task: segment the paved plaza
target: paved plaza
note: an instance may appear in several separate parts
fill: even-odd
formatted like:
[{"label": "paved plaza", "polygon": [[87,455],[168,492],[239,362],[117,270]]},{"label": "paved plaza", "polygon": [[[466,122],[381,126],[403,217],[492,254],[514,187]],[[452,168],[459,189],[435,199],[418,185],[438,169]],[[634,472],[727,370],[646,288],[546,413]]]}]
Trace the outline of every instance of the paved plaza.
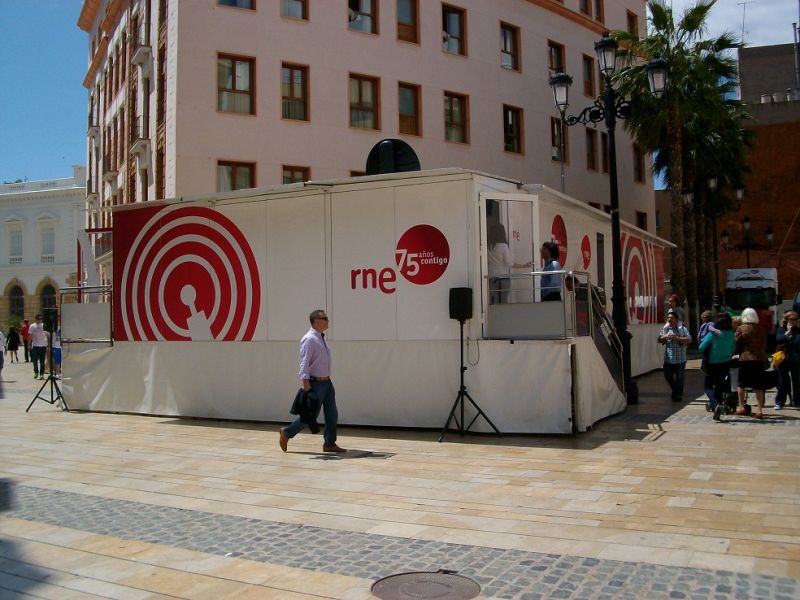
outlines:
[{"label": "paved plaza", "polygon": [[24,412],[42,382],[34,381],[28,364],[6,362],[0,400],[0,598],[88,598],[296,599],[307,598],[368,599],[375,580],[396,573],[445,569],[476,580],[482,587],[481,598],[654,599],[800,599],[800,410],[766,411],[764,421],[736,416],[717,424],[704,409],[699,370],[688,370],[686,402],[671,403],[660,372],[639,377],[641,403],[596,425],[591,432],[572,436],[502,436],[449,434],[437,444],[438,432],[342,427],[339,443],[350,450],[344,455],[321,454],[321,437],[305,433],[290,441],[288,454],[278,449],[278,425],[63,411],[40,400]]}]

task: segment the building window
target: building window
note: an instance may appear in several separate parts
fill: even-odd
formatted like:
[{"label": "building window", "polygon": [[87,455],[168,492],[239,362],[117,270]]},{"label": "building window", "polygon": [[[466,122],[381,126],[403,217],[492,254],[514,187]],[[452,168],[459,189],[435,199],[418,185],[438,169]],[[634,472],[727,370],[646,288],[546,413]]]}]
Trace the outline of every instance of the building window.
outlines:
[{"label": "building window", "polygon": [[442,22],[443,50],[449,53],[462,55],[466,55],[466,23],[464,10],[450,5],[442,5]]},{"label": "building window", "polygon": [[644,231],[648,231],[648,221],[646,212],[636,211],[636,226]]},{"label": "building window", "polygon": [[218,109],[223,112],[233,112],[247,114],[254,114],[254,88],[252,78],[254,71],[254,59],[218,55]]},{"label": "building window", "polygon": [[225,161],[219,161],[217,167],[217,191],[223,192],[251,188],[255,186],[255,163],[249,163],[231,162]]},{"label": "building window", "polygon": [[282,168],[282,183],[287,184],[304,182],[310,180],[310,167],[293,166],[285,165]]},{"label": "building window", "polygon": [[520,66],[519,51],[519,28],[502,22],[500,26],[501,46],[501,67],[519,71]]},{"label": "building window", "polygon": [[580,0],[579,5],[579,9],[581,13],[591,17],[592,13],[592,8],[591,6],[592,0]]},{"label": "building window", "polygon": [[351,170],[350,173],[350,177],[358,177],[365,176],[367,172],[363,171]]},{"label": "building window", "polygon": [[639,25],[638,16],[634,13],[628,11],[626,12],[627,22],[627,32],[635,36],[639,36]]},{"label": "building window", "polygon": [[655,222],[656,230],[660,229],[661,227],[661,221],[660,210],[656,208],[655,215]]},{"label": "building window", "polygon": [[560,118],[551,117],[551,159],[554,161],[561,161],[561,135],[564,134],[563,145],[564,156],[563,160],[565,164],[569,164],[569,137],[567,128],[562,125]]},{"label": "building window", "polygon": [[304,20],[308,20],[308,11],[307,0],[282,0],[281,16]]},{"label": "building window", "polygon": [[9,295],[9,312],[10,316],[15,316],[20,319],[24,319],[24,293],[20,286],[15,286],[11,288]]},{"label": "building window", "polygon": [[444,97],[444,109],[445,137],[446,141],[464,143],[469,143],[468,128],[468,98],[462,95],[445,92]]},{"label": "building window", "polygon": [[600,139],[601,137],[601,168],[603,173],[609,173],[609,158],[608,135],[606,132],[601,132]]},{"label": "building window", "polygon": [[380,129],[378,116],[379,80],[374,78],[350,74],[349,92],[350,112],[350,125],[357,128]]},{"label": "building window", "polygon": [[307,89],[308,69],[306,66],[293,65],[284,63],[282,66],[282,77],[281,81],[282,91],[282,116],[285,119],[302,120],[308,120],[308,93]]},{"label": "building window", "polygon": [[398,83],[398,90],[399,120],[399,132],[403,134],[419,136],[421,132],[420,107],[420,88],[416,85],[405,83]]},{"label": "building window", "polygon": [[597,171],[597,130],[588,128],[585,130],[586,134],[586,145],[587,167],[588,170]]},{"label": "building window", "polygon": [[15,226],[9,229],[9,263],[13,264],[22,263],[22,231],[21,227]]},{"label": "building window", "polygon": [[548,41],[548,66],[551,71],[558,72],[564,72],[565,59],[564,54],[564,46],[552,41]]},{"label": "building window", "polygon": [[44,224],[40,230],[40,261],[43,263],[53,263],[55,260],[55,227],[51,224]]},{"label": "building window", "polygon": [[504,151],[523,154],[523,122],[522,111],[520,108],[504,105],[503,109]]},{"label": "building window", "polygon": [[249,9],[254,9],[254,0],[218,0],[218,4],[224,6],[228,6]]},{"label": "building window", "polygon": [[57,306],[56,299],[56,290],[51,284],[47,284],[42,287],[40,294],[40,309],[43,310],[55,308]]},{"label": "building window", "polygon": [[604,23],[604,0],[594,0],[595,14],[595,19],[599,22]]},{"label": "building window", "polygon": [[348,0],[348,25],[349,29],[359,31],[376,34],[378,33],[378,29],[377,0]]},{"label": "building window", "polygon": [[645,181],[644,158],[644,153],[638,145],[634,143],[633,147],[634,177],[634,181],[642,183]]},{"label": "building window", "polygon": [[594,63],[595,62],[593,58],[584,54],[582,58],[583,74],[583,90],[585,95],[591,97],[595,97],[595,81],[594,74],[595,70]]},{"label": "building window", "polygon": [[397,38],[400,40],[413,43],[418,43],[419,39],[418,22],[419,22],[418,13],[418,4],[417,0],[397,0]]}]

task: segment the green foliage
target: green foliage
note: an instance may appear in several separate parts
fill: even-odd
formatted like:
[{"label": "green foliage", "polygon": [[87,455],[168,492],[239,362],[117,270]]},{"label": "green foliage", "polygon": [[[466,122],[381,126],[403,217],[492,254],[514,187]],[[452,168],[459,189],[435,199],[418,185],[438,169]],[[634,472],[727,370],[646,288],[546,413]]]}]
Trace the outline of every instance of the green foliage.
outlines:
[{"label": "green foliage", "polygon": [[[732,185],[741,180],[746,167],[746,152],[749,142],[741,122],[747,118],[743,104],[730,96],[736,88],[737,65],[732,53],[740,44],[732,34],[726,33],[712,39],[703,39],[708,16],[717,0],[699,0],[676,21],[667,0],[648,0],[650,26],[648,35],[642,38],[623,31],[614,32],[613,36],[620,44],[620,59],[623,67],[615,73],[615,84],[621,93],[635,100],[635,109],[624,125],[640,146],[655,154],[654,171],[665,176],[671,188],[681,190],[685,185],[711,174],[718,176],[722,185]],[[656,55],[666,59],[668,66],[668,87],[662,99],[655,99],[649,93],[646,71],[646,63]],[[673,172],[676,165],[682,167],[678,173]]]},{"label": "green foliage", "polygon": [[22,319],[17,315],[10,315],[8,319],[7,324],[5,331],[6,333],[10,327],[15,327],[18,332],[22,323]]}]

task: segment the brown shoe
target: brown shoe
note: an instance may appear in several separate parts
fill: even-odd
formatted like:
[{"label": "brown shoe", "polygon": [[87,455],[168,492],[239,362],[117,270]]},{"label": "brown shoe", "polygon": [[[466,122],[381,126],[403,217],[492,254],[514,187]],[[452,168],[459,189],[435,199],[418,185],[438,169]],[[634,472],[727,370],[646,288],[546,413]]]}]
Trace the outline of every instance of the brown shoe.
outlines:
[{"label": "brown shoe", "polygon": [[342,448],[335,444],[334,444],[330,446],[324,446],[323,448],[323,452],[338,453],[343,453],[347,452],[347,450]]},{"label": "brown shoe", "polygon": [[281,428],[279,434],[279,445],[283,452],[287,452],[288,446],[289,436],[285,432],[283,428]]}]

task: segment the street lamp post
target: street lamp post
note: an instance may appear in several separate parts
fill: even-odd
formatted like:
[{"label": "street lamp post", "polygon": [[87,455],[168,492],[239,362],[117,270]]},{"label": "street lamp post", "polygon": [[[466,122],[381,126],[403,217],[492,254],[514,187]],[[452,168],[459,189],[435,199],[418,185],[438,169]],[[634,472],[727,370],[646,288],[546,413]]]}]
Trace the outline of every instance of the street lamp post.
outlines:
[{"label": "street lamp post", "polygon": [[[618,44],[606,33],[595,45],[599,68],[605,83],[603,94],[576,116],[565,115],[568,104],[568,90],[573,78],[563,73],[557,73],[550,78],[556,106],[562,115],[562,125],[572,126],[576,124],[597,123],[604,122],[607,128],[611,218],[613,279],[612,284],[612,320],[622,346],[622,358],[623,374],[626,396],[629,404],[638,404],[638,389],[631,376],[630,335],[627,329],[627,316],[625,286],[622,274],[621,229],[620,223],[615,136],[616,120],[626,118],[630,113],[631,106],[629,101],[619,96],[612,84],[611,77],[615,69]],[[658,98],[663,94],[666,86],[667,62],[656,56],[646,67],[651,92]],[[563,166],[562,162],[562,186],[563,182]],[[563,135],[562,131],[562,153],[563,149]]]},{"label": "street lamp post", "polygon": [[[769,224],[764,232],[767,242],[766,246],[756,242],[750,237],[751,220],[749,216],[746,216],[740,221],[744,232],[744,237],[741,243],[734,246],[735,250],[745,249],[746,253],[746,267],[751,269],[750,250],[767,249],[772,243],[774,238],[774,231]],[[727,249],[729,242],[729,233],[724,229],[721,233],[722,243],[723,247]]]}]

